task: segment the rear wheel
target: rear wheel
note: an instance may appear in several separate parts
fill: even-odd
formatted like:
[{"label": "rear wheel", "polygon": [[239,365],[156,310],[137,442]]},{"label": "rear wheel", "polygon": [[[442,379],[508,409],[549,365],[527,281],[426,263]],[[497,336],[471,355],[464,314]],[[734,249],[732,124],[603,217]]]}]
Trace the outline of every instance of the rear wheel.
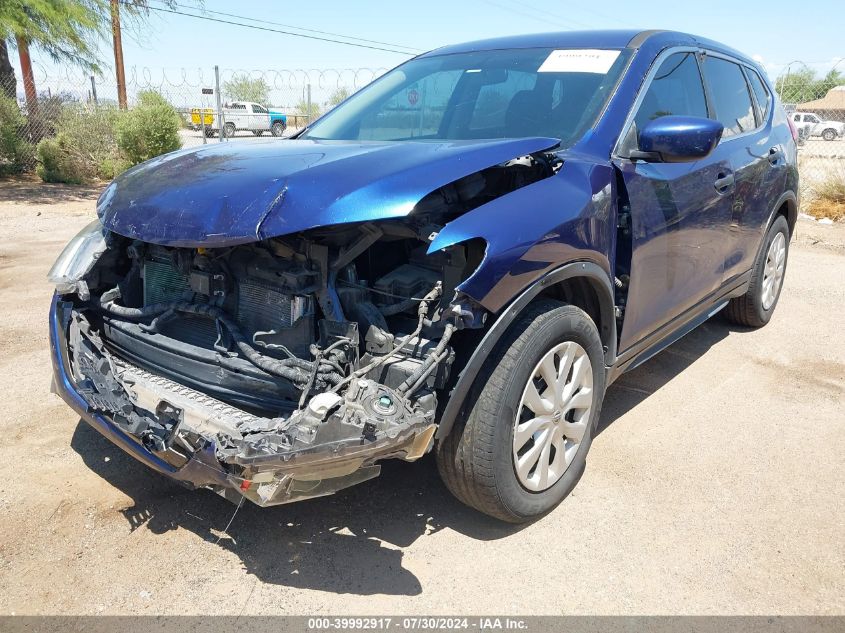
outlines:
[{"label": "rear wheel", "polygon": [[825,129],[822,134],[823,139],[827,141],[833,141],[838,137],[837,132],[833,129]]},{"label": "rear wheel", "polygon": [[224,129],[224,134],[226,138],[230,138],[234,136],[236,131],[235,124],[230,122],[225,124]]},{"label": "rear wheel", "polygon": [[531,305],[511,327],[491,354],[476,384],[466,419],[457,421],[451,433],[437,447],[436,455],[440,474],[449,489],[459,500],[480,511],[502,520],[516,523],[529,521],[550,511],[568,495],[580,479],[601,407],[605,383],[603,348],[596,326],[585,312],[576,307],[549,300],[540,300]]},{"label": "rear wheel", "polygon": [[727,319],[736,324],[752,327],[760,327],[769,322],[777,304],[784,280],[788,257],[789,239],[789,226],[784,216],[778,216],[769,229],[762,248],[756,260],[748,290],[744,295],[731,299],[724,312]]}]

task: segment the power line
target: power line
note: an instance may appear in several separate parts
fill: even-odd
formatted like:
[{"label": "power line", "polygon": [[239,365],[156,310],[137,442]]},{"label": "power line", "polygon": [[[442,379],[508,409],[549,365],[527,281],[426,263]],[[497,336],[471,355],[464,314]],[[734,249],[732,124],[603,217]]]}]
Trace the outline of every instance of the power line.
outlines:
[{"label": "power line", "polygon": [[614,21],[620,24],[627,25],[630,29],[630,22],[614,17],[608,15],[597,11],[594,9],[579,4],[578,7],[582,11],[590,13],[600,18]]},{"label": "power line", "polygon": [[[190,9],[211,14],[248,21],[294,29],[301,31],[323,35],[338,37],[350,40],[372,44],[377,44],[401,49],[405,49],[418,53],[425,52],[425,49],[416,48],[384,41],[373,40],[337,33],[313,29],[282,23],[272,21],[262,18],[259,19],[246,16],[211,10],[199,6],[195,6]],[[161,4],[166,4],[165,0],[153,0]]]},{"label": "power line", "polygon": [[481,0],[485,3],[498,9],[519,15],[521,17],[541,22],[547,25],[552,24],[559,27],[572,28],[571,24],[569,25],[564,24],[558,20],[552,21],[547,17],[543,17],[535,13],[529,13],[518,10],[508,5],[499,4],[499,3],[492,0]]},{"label": "power line", "polygon": [[568,16],[564,16],[532,5],[530,3],[518,0],[511,0],[521,7],[532,11],[536,14],[541,14],[541,16],[546,16],[545,20],[550,17],[556,20],[589,28],[594,28],[594,26],[577,20],[575,20]]},{"label": "power line", "polygon": [[376,46],[343,41],[314,35],[309,35],[243,23],[206,16],[189,13],[173,9],[149,6],[149,9],[157,12],[174,14],[209,21],[263,31],[277,33],[301,38],[327,42],[368,49],[377,50],[411,56],[415,54],[407,51]]}]

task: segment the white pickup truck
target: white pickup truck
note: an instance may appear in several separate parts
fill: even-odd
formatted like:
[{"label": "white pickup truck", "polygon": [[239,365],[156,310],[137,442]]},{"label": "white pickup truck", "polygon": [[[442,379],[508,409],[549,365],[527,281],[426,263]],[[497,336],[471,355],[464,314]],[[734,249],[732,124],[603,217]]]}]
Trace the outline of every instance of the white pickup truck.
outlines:
[{"label": "white pickup truck", "polygon": [[[223,111],[223,133],[225,137],[230,137],[240,130],[250,131],[257,136],[261,136],[265,132],[269,132],[274,136],[282,136],[287,126],[287,117],[280,112],[269,109],[257,103],[240,101],[224,104]],[[212,136],[219,132],[220,126],[216,110],[209,108],[192,108],[191,113],[191,124],[194,129],[199,130],[204,127],[207,135]]]},{"label": "white pickup truck", "polygon": [[823,120],[817,115],[813,113],[797,112],[793,112],[790,116],[792,120],[799,132],[804,138],[814,137],[821,137],[827,141],[832,141],[845,135],[845,123],[827,120]]}]

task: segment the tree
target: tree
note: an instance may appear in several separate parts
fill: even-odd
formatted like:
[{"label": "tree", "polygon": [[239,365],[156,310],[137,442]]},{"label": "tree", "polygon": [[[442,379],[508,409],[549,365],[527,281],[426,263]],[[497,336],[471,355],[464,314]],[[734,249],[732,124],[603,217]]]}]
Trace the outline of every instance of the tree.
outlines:
[{"label": "tree", "polygon": [[12,99],[16,99],[16,79],[13,68],[10,63],[8,49],[5,39],[0,38],[0,93]]},{"label": "tree", "polygon": [[228,100],[255,102],[263,105],[267,105],[269,101],[269,97],[270,87],[263,78],[252,78],[244,74],[233,75],[232,79],[223,82],[223,90],[224,94]]},{"label": "tree", "polygon": [[0,4],[0,41],[4,42],[0,49],[0,78],[6,91],[15,95],[17,83],[8,60],[8,48],[17,49],[20,55],[22,70],[26,82],[27,106],[30,113],[36,109],[38,103],[34,100],[35,88],[31,83],[32,69],[29,60],[30,45],[45,53],[55,62],[72,64],[91,70],[98,70],[96,41],[103,31],[99,13],[105,5],[105,0],[3,0]]},{"label": "tree", "polygon": [[348,88],[344,86],[339,87],[332,93],[327,102],[327,106],[331,108],[335,107],[350,96],[350,92]]},{"label": "tree", "polygon": [[[99,71],[98,41],[113,34],[115,45],[115,60],[122,66],[122,51],[119,42],[119,18],[115,18],[117,2],[109,0],[0,0],[0,85],[3,91],[12,96],[16,95],[17,83],[9,58],[9,49],[16,49],[20,52],[22,70],[26,83],[32,76],[31,64],[28,60],[30,47],[45,53],[55,62],[71,64],[87,71]],[[149,0],[120,0],[121,10],[129,27],[139,40],[150,13]],[[25,86],[28,98],[35,94],[35,84]],[[177,0],[162,0],[171,10],[178,5]],[[38,104],[28,99],[28,110],[34,111]],[[203,6],[202,0],[198,0],[199,8]]]},{"label": "tree", "polygon": [[822,93],[822,96],[826,95],[829,90],[840,85],[845,85],[845,78],[839,70],[835,69],[831,69],[819,82],[819,88]]},{"label": "tree", "polygon": [[783,101],[787,103],[801,103],[821,98],[825,96],[829,90],[837,86],[845,84],[845,77],[838,70],[833,69],[821,78],[817,77],[816,72],[809,68],[805,67],[795,70],[786,70],[775,82],[776,90]]},{"label": "tree", "polygon": [[304,99],[299,101],[295,108],[295,112],[297,116],[307,117],[308,121],[311,121],[320,115],[320,107],[318,103],[314,102],[310,102],[310,109],[307,100]]}]

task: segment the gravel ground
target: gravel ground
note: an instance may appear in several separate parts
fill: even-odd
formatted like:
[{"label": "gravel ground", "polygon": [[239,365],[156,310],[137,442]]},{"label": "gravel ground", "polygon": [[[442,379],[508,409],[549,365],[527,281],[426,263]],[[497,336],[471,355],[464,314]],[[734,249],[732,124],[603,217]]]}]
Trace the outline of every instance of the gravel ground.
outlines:
[{"label": "gravel ground", "polygon": [[190,492],[145,469],[86,426],[50,390],[46,312],[51,292],[44,275],[65,241],[92,217],[96,190],[0,181],[0,353],[0,391],[5,397],[5,414],[0,421],[0,515],[0,614],[381,614],[396,613],[637,614],[845,614],[845,332],[841,326],[845,297],[845,226],[800,222],[783,294],[773,321],[760,331],[740,331],[715,318],[612,386],[583,480],[572,495],[547,518],[522,528],[498,524],[454,502],[439,481],[432,461],[387,464],[380,478],[332,497],[270,509],[244,506],[224,533],[235,507],[209,492]]}]

